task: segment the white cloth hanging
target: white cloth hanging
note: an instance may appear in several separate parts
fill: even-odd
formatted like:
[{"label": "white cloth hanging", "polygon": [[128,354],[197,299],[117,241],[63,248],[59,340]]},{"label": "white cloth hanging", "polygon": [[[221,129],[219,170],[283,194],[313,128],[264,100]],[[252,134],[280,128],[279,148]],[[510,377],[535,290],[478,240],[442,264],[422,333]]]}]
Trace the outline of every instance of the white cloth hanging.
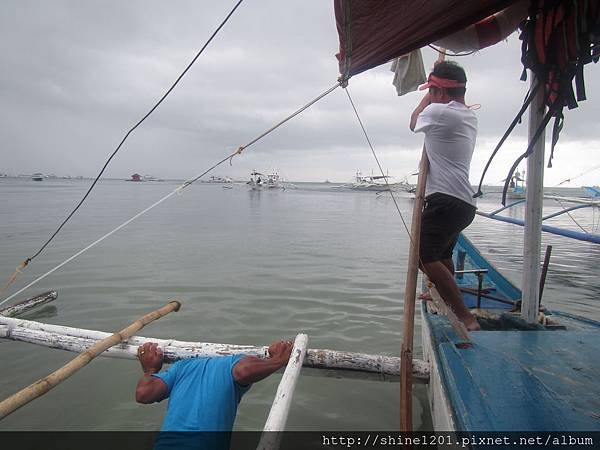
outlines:
[{"label": "white cloth hanging", "polygon": [[424,67],[421,51],[422,50],[418,49],[410,53],[393,60],[390,70],[394,72],[393,84],[396,88],[398,95],[400,96],[417,90],[418,86],[426,82],[427,78]]}]

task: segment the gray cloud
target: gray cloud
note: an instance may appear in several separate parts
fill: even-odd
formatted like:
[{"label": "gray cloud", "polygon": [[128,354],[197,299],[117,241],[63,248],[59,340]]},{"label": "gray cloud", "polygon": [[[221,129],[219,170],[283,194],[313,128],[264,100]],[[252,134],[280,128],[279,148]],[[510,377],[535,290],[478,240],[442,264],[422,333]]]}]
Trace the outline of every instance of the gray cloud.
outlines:
[{"label": "gray cloud", "polygon": [[[4,64],[0,74],[1,172],[28,173],[37,171],[94,176],[124,134],[163,94],[231,8],[235,2],[160,1],[94,2],[11,0],[3,3],[0,18],[0,48]],[[244,3],[163,105],[131,137],[112,164],[106,176],[126,177],[135,171],[165,177],[189,178],[261,133],[332,85],[337,77],[337,34],[331,3],[320,0],[279,2],[269,0]],[[349,180],[357,169],[370,173],[376,166],[344,93],[340,89],[236,158],[233,167],[221,167],[216,173],[245,178],[251,169],[275,168],[294,180]],[[460,60],[469,74],[468,102],[481,104],[479,144],[473,166],[473,181],[478,179],[487,155],[520,106],[528,85],[518,80],[521,72],[519,42],[515,34],[507,42]],[[408,116],[420,98],[419,93],[397,98],[392,83],[392,74],[386,65],[351,79],[350,90],[376,149],[388,172],[401,177],[416,168],[423,137],[407,131]],[[599,111],[600,86],[593,66],[586,68],[589,99],[577,110],[567,113],[565,129],[556,155],[564,163],[545,178],[550,181],[584,171],[590,156],[599,152],[594,130]],[[520,126],[492,171],[490,181],[502,179],[510,159],[522,150],[527,125]],[[426,65],[431,66],[435,56],[429,48],[424,51]]]}]

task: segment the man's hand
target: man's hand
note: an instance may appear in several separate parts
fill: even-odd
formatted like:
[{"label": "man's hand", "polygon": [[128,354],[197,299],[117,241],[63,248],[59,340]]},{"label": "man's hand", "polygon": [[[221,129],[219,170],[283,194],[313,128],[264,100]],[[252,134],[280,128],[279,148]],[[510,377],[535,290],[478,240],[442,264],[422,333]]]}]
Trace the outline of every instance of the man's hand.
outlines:
[{"label": "man's hand", "polygon": [[409,128],[410,126],[411,131],[414,131],[418,117],[423,110],[429,105],[431,104],[431,96],[429,92],[422,98],[422,99],[411,115],[410,123]]},{"label": "man's hand", "polygon": [[288,340],[286,341],[282,340],[280,341],[276,341],[270,344],[268,351],[270,358],[282,361],[286,364],[289,359],[290,355],[293,348],[293,343]]},{"label": "man's hand", "polygon": [[243,386],[246,386],[263,379],[275,372],[287,364],[293,348],[292,342],[281,340],[272,343],[268,348],[269,354],[269,358],[260,358],[256,356],[247,356],[242,359],[233,367],[232,373],[236,382]]},{"label": "man's hand", "polygon": [[430,104],[431,104],[431,96],[430,92],[427,92],[422,99],[420,103],[421,106],[422,104],[424,108]]},{"label": "man's hand", "polygon": [[139,360],[145,375],[149,375],[154,373],[158,373],[161,369],[163,364],[163,351],[159,348],[157,343],[147,342],[138,348],[138,358]]},{"label": "man's hand", "polygon": [[161,370],[163,363],[163,354],[157,343],[148,342],[138,347],[138,355],[144,374],[139,380],[136,389],[136,402],[147,404],[162,400],[167,395],[167,385],[160,379],[150,375],[157,373]]}]

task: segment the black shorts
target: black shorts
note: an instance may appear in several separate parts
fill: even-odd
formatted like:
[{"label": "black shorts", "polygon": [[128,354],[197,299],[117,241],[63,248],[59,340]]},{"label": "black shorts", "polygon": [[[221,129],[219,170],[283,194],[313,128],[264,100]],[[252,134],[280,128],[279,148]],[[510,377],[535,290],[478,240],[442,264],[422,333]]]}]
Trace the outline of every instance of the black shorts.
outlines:
[{"label": "black shorts", "polygon": [[450,259],[459,235],[474,219],[476,208],[469,204],[452,196],[440,193],[434,193],[426,198],[422,218],[420,240],[420,258],[422,263],[427,263]]}]

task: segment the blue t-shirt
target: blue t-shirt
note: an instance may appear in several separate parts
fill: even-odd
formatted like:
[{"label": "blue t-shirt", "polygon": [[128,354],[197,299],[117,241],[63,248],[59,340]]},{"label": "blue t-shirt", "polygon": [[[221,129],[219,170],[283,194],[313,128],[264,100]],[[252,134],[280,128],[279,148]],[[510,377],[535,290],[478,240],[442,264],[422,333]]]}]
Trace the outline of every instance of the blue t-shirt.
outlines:
[{"label": "blue t-shirt", "polygon": [[251,386],[240,386],[233,377],[232,369],[244,355],[235,355],[226,357],[200,357],[178,361],[167,370],[157,374],[151,375],[164,381],[167,386],[167,395],[169,402],[166,415],[161,428],[162,432],[182,431],[193,432],[215,431],[228,432],[232,430],[238,406],[242,396]]}]

